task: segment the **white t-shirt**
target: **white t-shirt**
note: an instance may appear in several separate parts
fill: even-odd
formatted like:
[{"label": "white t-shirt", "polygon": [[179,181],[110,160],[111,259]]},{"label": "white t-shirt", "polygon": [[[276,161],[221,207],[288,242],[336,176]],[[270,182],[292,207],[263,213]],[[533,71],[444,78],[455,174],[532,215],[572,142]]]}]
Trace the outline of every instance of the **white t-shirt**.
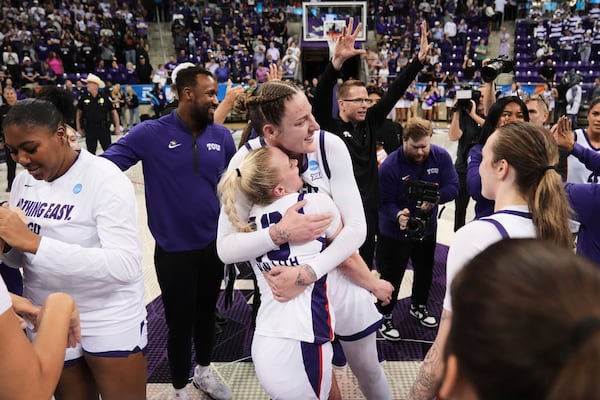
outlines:
[{"label": "white t-shirt", "polygon": [[[492,222],[483,220],[475,220],[460,228],[456,233],[448,253],[447,263],[446,292],[443,304],[443,308],[452,312],[451,295],[450,288],[453,281],[458,272],[474,257],[491,245],[503,239],[502,235],[498,228]],[[535,238],[537,235],[531,218],[525,215],[530,212],[527,206],[509,206],[485,218],[493,219],[499,222],[506,231],[510,238]],[[514,212],[520,215],[510,214]]]},{"label": "white t-shirt", "polygon": [[49,294],[60,291],[69,294],[79,307],[82,335],[87,336],[113,335],[139,327],[146,315],[144,300],[144,285],[141,267],[142,250],[138,234],[137,207],[132,182],[110,161],[93,155],[82,149],[79,157],[66,173],[52,182],[36,180],[26,170],[19,174],[14,181],[10,197],[10,205],[21,209],[26,215],[29,229],[41,236],[41,241],[36,254],[12,250],[2,256],[9,266],[24,268],[24,295],[36,305],[41,306]]}]

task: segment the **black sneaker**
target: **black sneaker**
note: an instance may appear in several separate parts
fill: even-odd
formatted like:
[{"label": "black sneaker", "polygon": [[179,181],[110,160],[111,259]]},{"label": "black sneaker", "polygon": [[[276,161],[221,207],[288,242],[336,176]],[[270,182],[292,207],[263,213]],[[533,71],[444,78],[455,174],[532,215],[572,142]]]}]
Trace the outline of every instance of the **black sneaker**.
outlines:
[{"label": "black sneaker", "polygon": [[384,316],[383,322],[379,330],[380,334],[387,340],[392,341],[397,341],[401,340],[400,334],[398,330],[393,324],[392,320],[391,315]]},{"label": "black sneaker", "polygon": [[429,315],[429,313],[425,305],[420,305],[416,306],[411,303],[410,311],[410,315],[417,319],[423,326],[431,328],[439,326],[435,317]]}]

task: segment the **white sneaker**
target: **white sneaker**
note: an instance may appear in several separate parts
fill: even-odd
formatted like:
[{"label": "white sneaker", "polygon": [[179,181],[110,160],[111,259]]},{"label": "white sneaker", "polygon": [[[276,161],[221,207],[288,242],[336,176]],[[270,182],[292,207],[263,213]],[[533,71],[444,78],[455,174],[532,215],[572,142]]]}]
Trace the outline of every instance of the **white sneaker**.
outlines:
[{"label": "white sneaker", "polygon": [[190,400],[190,396],[187,390],[187,387],[185,387],[181,389],[174,389],[172,395],[171,400]]},{"label": "white sneaker", "polygon": [[393,323],[391,315],[384,315],[383,323],[379,329],[380,334],[386,339],[390,341],[398,341],[402,339],[399,332]]},{"label": "white sneaker", "polygon": [[199,372],[199,366],[196,366],[194,372],[194,376],[192,380],[193,385],[198,389],[202,391],[215,400],[232,400],[232,393],[228,387],[214,371],[209,367],[201,376]]},{"label": "white sneaker", "polygon": [[411,304],[409,313],[420,322],[423,326],[431,328],[439,326],[435,317],[431,316],[428,311],[425,305],[417,305]]}]

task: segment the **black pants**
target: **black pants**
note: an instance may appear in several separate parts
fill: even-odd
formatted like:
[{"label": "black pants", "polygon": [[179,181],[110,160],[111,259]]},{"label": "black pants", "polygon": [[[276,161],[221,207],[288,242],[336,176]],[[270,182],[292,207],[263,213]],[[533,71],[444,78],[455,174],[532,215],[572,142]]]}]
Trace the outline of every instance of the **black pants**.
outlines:
[{"label": "black pants", "polygon": [[378,213],[377,209],[371,209],[373,210],[366,209],[365,213],[367,228],[366,238],[364,243],[359,249],[359,253],[369,268],[369,269],[373,269],[373,263],[375,251],[375,239],[378,229]]},{"label": "black pants", "polygon": [[99,142],[103,150],[106,150],[111,144],[111,137],[109,127],[108,125],[102,126],[89,126],[85,128],[85,138],[87,150],[92,154],[96,154],[97,142]]},{"label": "black pants", "polygon": [[16,170],[16,163],[11,156],[11,155],[6,145],[5,145],[4,149],[5,153],[7,169],[7,190],[10,191],[12,187],[12,184],[15,178]]},{"label": "black pants", "polygon": [[412,288],[412,303],[416,305],[426,305],[429,295],[429,291],[431,286],[436,244],[436,235],[426,237],[423,241],[397,240],[379,235],[378,240],[379,245],[378,248],[379,254],[378,259],[381,263],[378,267],[381,277],[391,283],[394,287],[391,301],[387,306],[382,306],[379,300],[377,306],[380,312],[385,315],[391,314],[396,304],[400,286],[410,257],[414,272],[414,276]]},{"label": "black pants", "polygon": [[459,182],[459,190],[457,198],[455,200],[455,207],[454,230],[455,232],[463,226],[465,225],[466,219],[466,212],[467,208],[470,198],[470,196],[467,190],[467,176],[466,172],[458,172]]},{"label": "black pants", "polygon": [[199,365],[206,366],[210,364],[212,352],[215,341],[215,310],[221,283],[224,272],[224,266],[217,255],[215,241],[205,248],[200,250],[177,252],[167,252],[156,245],[154,258],[158,281],[161,289],[166,321],[169,330],[167,347],[169,363],[173,386],[178,389],[187,386],[191,364],[191,344],[193,339],[196,353],[196,361]]}]

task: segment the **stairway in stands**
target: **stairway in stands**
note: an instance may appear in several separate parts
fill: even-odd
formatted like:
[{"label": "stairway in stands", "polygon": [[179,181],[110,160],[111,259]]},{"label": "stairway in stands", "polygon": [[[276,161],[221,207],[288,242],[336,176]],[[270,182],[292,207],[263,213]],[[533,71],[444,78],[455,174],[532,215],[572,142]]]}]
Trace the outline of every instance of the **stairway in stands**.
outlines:
[{"label": "stairway in stands", "polygon": [[151,50],[149,54],[151,65],[156,69],[159,64],[164,64],[168,61],[168,57],[175,54],[173,47],[173,42],[170,27],[170,23],[166,22],[148,22],[148,43],[150,44]]}]

